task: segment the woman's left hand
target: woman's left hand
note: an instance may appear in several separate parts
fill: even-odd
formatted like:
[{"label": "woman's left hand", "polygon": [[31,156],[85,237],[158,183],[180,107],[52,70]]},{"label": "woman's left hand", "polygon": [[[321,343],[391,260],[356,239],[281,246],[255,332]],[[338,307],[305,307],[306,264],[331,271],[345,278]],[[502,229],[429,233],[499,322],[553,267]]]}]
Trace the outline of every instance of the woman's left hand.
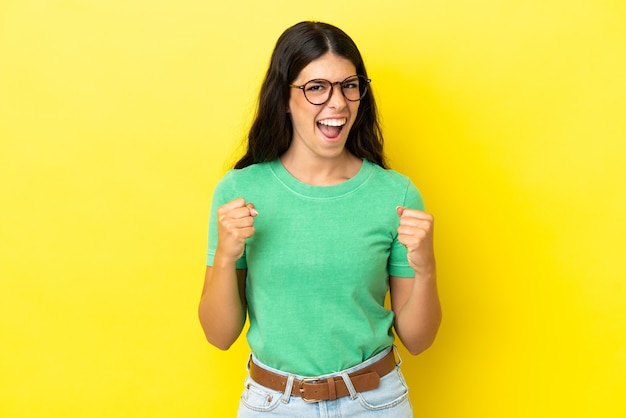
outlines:
[{"label": "woman's left hand", "polygon": [[433,240],[433,227],[434,219],[432,215],[423,211],[398,206],[396,210],[400,218],[400,224],[398,228],[398,239],[408,250],[407,258],[410,265],[418,276],[429,276],[434,274],[435,266],[435,262]]}]

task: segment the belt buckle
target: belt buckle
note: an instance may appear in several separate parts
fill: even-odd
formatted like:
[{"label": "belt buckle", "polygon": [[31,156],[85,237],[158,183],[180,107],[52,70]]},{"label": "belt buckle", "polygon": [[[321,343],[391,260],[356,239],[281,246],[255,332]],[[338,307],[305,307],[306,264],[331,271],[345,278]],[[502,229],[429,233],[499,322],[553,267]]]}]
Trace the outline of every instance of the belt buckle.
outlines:
[{"label": "belt buckle", "polygon": [[298,389],[300,393],[301,399],[306,403],[316,403],[321,401],[321,399],[310,399],[305,397],[303,384],[307,383],[312,384],[318,383],[321,381],[319,379],[315,378],[305,378],[299,381]]}]

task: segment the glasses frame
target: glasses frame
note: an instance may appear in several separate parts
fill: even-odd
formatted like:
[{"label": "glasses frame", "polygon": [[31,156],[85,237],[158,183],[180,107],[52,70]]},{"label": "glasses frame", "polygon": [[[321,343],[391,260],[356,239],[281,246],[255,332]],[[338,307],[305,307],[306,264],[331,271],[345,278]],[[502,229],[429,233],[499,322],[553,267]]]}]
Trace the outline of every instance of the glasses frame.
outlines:
[{"label": "glasses frame", "polygon": [[[331,82],[331,81],[324,79],[316,79],[310,80],[305,83],[301,85],[290,84],[289,87],[294,88],[300,89],[303,93],[306,100],[313,105],[320,106],[325,104],[331,99],[335,89],[334,90],[335,85],[339,85],[341,93],[346,100],[352,102],[357,102],[363,99],[367,93],[369,85],[372,80],[364,76],[355,74],[348,77],[342,81]],[[325,82],[329,83],[331,87],[327,98],[324,102],[320,103],[313,103],[307,96],[305,90],[306,85],[313,82]],[[343,90],[343,84],[356,76],[360,81],[365,83],[363,91],[359,99],[353,100],[348,98]]]}]

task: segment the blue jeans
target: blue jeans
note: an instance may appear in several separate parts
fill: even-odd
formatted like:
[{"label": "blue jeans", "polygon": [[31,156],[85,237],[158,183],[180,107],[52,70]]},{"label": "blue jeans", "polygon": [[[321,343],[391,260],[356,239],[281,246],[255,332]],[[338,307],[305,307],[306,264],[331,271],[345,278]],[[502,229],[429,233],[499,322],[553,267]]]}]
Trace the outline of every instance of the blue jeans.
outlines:
[{"label": "blue jeans", "polygon": [[384,357],[392,349],[391,347],[364,362],[341,372],[320,376],[319,379],[325,379],[329,377],[342,377],[350,391],[350,395],[334,400],[322,401],[315,403],[306,403],[299,397],[291,395],[293,381],[304,377],[282,372],[262,364],[253,355],[251,361],[261,367],[289,378],[285,392],[276,391],[259,385],[248,376],[245,382],[245,388],[241,398],[238,414],[238,418],[259,418],[273,416],[297,418],[370,417],[413,418],[413,413],[408,394],[408,389],[400,370],[400,360],[394,370],[381,378],[379,387],[373,390],[359,393],[355,391],[348,375],[377,361]]}]

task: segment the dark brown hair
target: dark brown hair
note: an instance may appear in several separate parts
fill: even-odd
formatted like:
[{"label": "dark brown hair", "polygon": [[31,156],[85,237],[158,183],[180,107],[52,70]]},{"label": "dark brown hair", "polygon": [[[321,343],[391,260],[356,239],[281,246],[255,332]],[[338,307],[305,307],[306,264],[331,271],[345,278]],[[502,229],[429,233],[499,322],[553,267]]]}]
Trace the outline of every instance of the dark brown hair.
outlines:
[{"label": "dark brown hair", "polygon": [[[345,58],[353,63],[358,75],[368,76],[360,53],[354,41],[341,29],[326,23],[308,21],[299,23],[287,29],[279,38],[272,54],[271,61],[261,88],[256,114],[248,136],[248,145],[245,155],[235,164],[235,168],[243,168],[253,164],[269,161],[279,157],[290,147],[293,134],[292,122],[287,112],[290,94],[289,84],[295,80],[303,68],[311,62],[329,52]],[[346,147],[351,153],[360,158],[364,158],[386,169],[387,167],[383,151],[383,138],[374,97],[370,86],[365,96],[361,99],[356,119],[348,136]]]}]

